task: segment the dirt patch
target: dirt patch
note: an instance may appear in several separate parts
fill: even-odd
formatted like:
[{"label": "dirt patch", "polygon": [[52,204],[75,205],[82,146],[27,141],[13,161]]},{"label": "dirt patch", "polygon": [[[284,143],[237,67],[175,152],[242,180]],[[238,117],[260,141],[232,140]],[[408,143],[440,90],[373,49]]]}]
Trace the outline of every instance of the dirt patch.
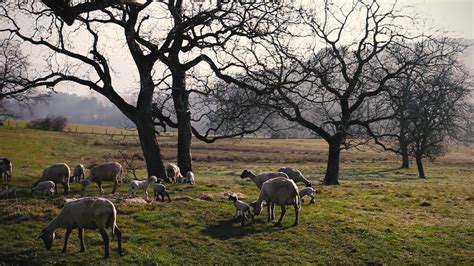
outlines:
[{"label": "dirt patch", "polygon": [[246,198],[245,194],[237,192],[238,193],[228,192],[221,192],[217,193],[205,193],[201,194],[198,198],[202,200],[213,201],[211,200],[222,199],[227,199],[230,194],[235,194],[239,199],[243,199]]}]

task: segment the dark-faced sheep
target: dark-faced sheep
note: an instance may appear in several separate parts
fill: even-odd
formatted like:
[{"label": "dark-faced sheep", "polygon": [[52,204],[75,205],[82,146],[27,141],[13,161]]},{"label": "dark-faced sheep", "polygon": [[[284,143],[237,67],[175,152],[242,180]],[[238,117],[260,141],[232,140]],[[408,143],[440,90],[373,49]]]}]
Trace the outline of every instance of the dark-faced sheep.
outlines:
[{"label": "dark-faced sheep", "polygon": [[293,180],[286,178],[281,177],[277,177],[269,180],[263,183],[260,193],[259,197],[256,202],[253,203],[254,210],[254,214],[258,216],[261,212],[263,203],[264,200],[266,202],[269,214],[269,218],[272,216],[270,212],[274,212],[269,207],[271,202],[280,205],[281,209],[281,215],[278,221],[274,226],[279,226],[286,212],[286,205],[293,205],[295,210],[295,217],[294,226],[298,224],[299,218],[299,212],[301,207],[300,196],[299,198],[298,188]]},{"label": "dark-faced sheep", "polygon": [[7,158],[2,158],[0,164],[0,179],[2,179],[2,182],[6,183],[7,182],[11,182],[12,174],[12,169],[13,169],[11,160],[10,160]]},{"label": "dark-faced sheep", "polygon": [[32,187],[36,187],[40,182],[47,181],[51,181],[55,183],[55,193],[58,194],[57,188],[58,184],[62,184],[62,185],[64,189],[64,195],[68,194],[69,188],[69,183],[70,169],[67,164],[63,163],[57,163],[49,166],[45,169],[44,170],[41,177],[32,185]]},{"label": "dark-faced sheep", "polygon": [[112,233],[117,237],[118,245],[118,250],[121,255],[122,251],[122,234],[116,223],[117,212],[113,203],[107,199],[101,198],[94,198],[83,198],[67,202],[63,207],[60,212],[41,232],[38,238],[42,239],[46,249],[50,250],[55,238],[55,232],[58,228],[62,228],[66,229],[62,253],[66,252],[69,237],[73,229],[78,229],[78,234],[80,242],[80,252],[84,252],[85,248],[83,235],[84,229],[88,229],[93,230],[98,229],[102,237],[104,246],[104,258],[109,258],[109,238],[105,229],[110,228],[112,229]]},{"label": "dark-faced sheep", "polygon": [[77,164],[74,169],[73,174],[70,179],[70,181],[78,183],[82,180],[85,179],[85,169],[84,165],[80,164]]},{"label": "dark-faced sheep", "polygon": [[123,171],[120,163],[116,162],[111,162],[102,164],[96,166],[91,169],[89,177],[81,182],[83,192],[86,191],[89,185],[93,182],[97,183],[98,186],[101,193],[105,193],[102,187],[102,181],[112,181],[114,184],[112,194],[116,193],[117,186],[122,184],[121,176]]}]

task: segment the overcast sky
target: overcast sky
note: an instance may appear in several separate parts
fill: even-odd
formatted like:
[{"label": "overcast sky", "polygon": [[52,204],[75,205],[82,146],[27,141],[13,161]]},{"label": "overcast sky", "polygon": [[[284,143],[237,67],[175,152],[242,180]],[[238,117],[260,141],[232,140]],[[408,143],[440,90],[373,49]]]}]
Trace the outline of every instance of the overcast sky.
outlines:
[{"label": "overcast sky", "polygon": [[[414,12],[418,14],[422,19],[426,19],[427,23],[427,28],[433,27],[437,28],[441,28],[447,31],[450,36],[470,39],[474,39],[474,0],[398,0],[398,6],[405,12],[412,14]],[[112,65],[116,62],[121,62],[120,66],[116,67],[115,69],[119,74],[130,74],[130,70],[129,67],[134,67],[133,64],[123,64],[130,59],[130,55],[118,54],[117,53],[116,58],[112,58]],[[62,91],[84,95],[97,95],[96,93],[86,89],[70,88],[68,89],[59,89]],[[381,5],[394,3],[392,0],[380,0]],[[321,1],[319,0],[292,0],[296,3],[299,1]],[[474,61],[469,64],[474,66]],[[472,57],[467,60],[474,60]]]}]

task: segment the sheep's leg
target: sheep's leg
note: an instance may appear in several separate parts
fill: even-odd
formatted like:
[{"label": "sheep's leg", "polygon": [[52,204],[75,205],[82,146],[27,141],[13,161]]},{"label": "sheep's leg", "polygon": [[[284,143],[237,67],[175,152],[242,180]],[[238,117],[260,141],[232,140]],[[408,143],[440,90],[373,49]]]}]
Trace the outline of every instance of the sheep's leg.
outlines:
[{"label": "sheep's leg", "polygon": [[148,200],[148,193],[146,189],[145,191],[145,196],[147,202]]},{"label": "sheep's leg", "polygon": [[57,183],[55,183],[55,189],[54,187],[55,191],[55,195],[58,195]]},{"label": "sheep's leg", "polygon": [[301,199],[301,203],[305,204],[304,203],[304,199],[303,198],[304,196],[299,199]]},{"label": "sheep's leg", "polygon": [[299,219],[299,213],[300,209],[297,202],[293,203],[293,204],[295,211],[295,220],[293,226],[294,226],[298,225]]},{"label": "sheep's leg", "polygon": [[164,192],[167,197],[169,201],[170,203],[171,201],[171,199],[168,193],[166,192]]},{"label": "sheep's leg", "polygon": [[99,231],[102,237],[104,246],[104,258],[108,258],[109,256],[109,238],[104,228],[99,228]]},{"label": "sheep's leg", "polygon": [[101,193],[104,193],[104,191],[102,187],[102,182],[100,181],[96,184],[98,184],[99,189]]},{"label": "sheep's leg", "polygon": [[312,197],[309,204],[314,204],[314,197]]},{"label": "sheep's leg", "polygon": [[275,225],[276,226],[280,226],[281,224],[281,222],[286,212],[286,207],[283,205],[281,205],[281,214],[279,219]]},{"label": "sheep's leg", "polygon": [[116,180],[114,183],[114,184],[112,192],[112,194],[115,194],[117,187],[118,184]]},{"label": "sheep's leg", "polygon": [[85,251],[84,238],[83,234],[84,230],[83,228],[78,228],[78,237],[80,241],[80,252],[84,252]]},{"label": "sheep's leg", "polygon": [[118,244],[118,250],[119,254],[123,255],[122,244],[122,233],[120,229],[115,224],[114,233],[117,238]]},{"label": "sheep's leg", "polygon": [[68,240],[70,235],[72,231],[72,229],[68,227],[66,230],[65,236],[64,243],[62,251],[62,253],[65,253],[67,249]]},{"label": "sheep's leg", "polygon": [[242,226],[244,225],[246,220],[247,220],[247,218],[245,214],[246,213],[242,213],[241,227]]}]

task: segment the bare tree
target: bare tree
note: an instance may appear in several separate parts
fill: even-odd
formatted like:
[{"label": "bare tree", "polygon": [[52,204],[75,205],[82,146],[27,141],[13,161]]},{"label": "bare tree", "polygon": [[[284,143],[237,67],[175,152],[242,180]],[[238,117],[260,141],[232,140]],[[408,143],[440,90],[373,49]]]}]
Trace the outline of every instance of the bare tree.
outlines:
[{"label": "bare tree", "polygon": [[[158,75],[155,67],[159,62],[164,64],[171,78],[171,91],[178,121],[179,142],[184,152],[177,151],[183,172],[191,168],[191,156],[190,152],[191,135],[189,102],[189,92],[185,82],[186,72],[212,56],[203,55],[204,50],[209,48],[222,49],[232,37],[253,36],[263,29],[272,29],[271,22],[266,16],[272,15],[278,5],[267,3],[243,5],[237,3],[216,6],[186,5],[181,1],[163,1],[157,2],[150,0],[141,5],[112,5],[97,10],[94,3],[94,12],[78,12],[75,16],[76,26],[72,28],[66,27],[63,21],[56,19],[49,10],[37,2],[6,4],[1,7],[2,27],[1,32],[8,33],[35,46],[46,47],[53,55],[49,58],[50,72],[39,79],[35,80],[34,86],[44,86],[53,87],[64,82],[72,82],[89,88],[105,96],[125,115],[134,123],[137,128],[149,175],[166,176],[160,153],[160,148],[156,138],[155,127],[152,117],[152,101],[155,90],[168,75]],[[103,44],[105,37],[101,38],[104,27],[122,31],[124,40],[139,75],[139,87],[135,106],[128,102],[117,92],[113,82],[114,78],[107,51]],[[34,29],[20,27],[19,22],[29,18]],[[77,36],[76,32],[80,32],[82,46],[88,45],[86,49],[74,46]],[[57,57],[61,57],[65,63],[60,65],[56,64]],[[151,16],[158,13],[164,16]],[[184,61],[184,57],[191,58]]]}]

